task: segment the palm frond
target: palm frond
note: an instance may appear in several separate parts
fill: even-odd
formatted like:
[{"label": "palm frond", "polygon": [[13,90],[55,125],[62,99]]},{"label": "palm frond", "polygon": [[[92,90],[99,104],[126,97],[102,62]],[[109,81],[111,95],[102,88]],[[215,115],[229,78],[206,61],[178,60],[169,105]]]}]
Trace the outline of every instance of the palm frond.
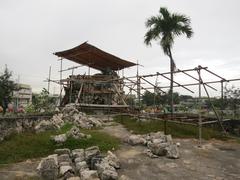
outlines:
[{"label": "palm frond", "polygon": [[162,18],[158,16],[153,16],[148,19],[147,20],[145,23],[145,25],[148,29],[149,26],[149,29],[152,25],[157,24],[158,24],[159,20]]},{"label": "palm frond", "polygon": [[184,15],[180,14],[178,14],[174,13],[173,15],[172,13],[172,21],[174,22],[174,26],[173,31],[176,36],[179,36],[183,34],[186,34],[187,38],[191,38],[193,34],[193,31],[190,25],[191,23],[191,22],[190,18]]},{"label": "palm frond", "polygon": [[[145,24],[148,29],[148,30],[144,37],[144,43],[147,45],[151,45],[151,41],[154,40],[160,40],[159,42],[163,50],[166,55],[171,56],[171,51],[174,41],[174,37],[179,36],[184,34],[188,37],[186,38],[191,38],[193,34],[193,31],[190,25],[192,23],[191,22],[190,18],[182,14],[174,13],[171,14],[165,7],[161,7],[163,8],[160,8],[159,13],[157,16],[153,16],[148,19]],[[174,65],[176,64],[173,61]]]},{"label": "palm frond", "polygon": [[178,22],[176,23],[190,24],[191,22],[190,18],[182,14],[174,13],[172,15],[173,22],[174,21]]},{"label": "palm frond", "polygon": [[153,38],[153,33],[152,29],[149,29],[145,35],[144,38],[144,43],[147,45],[151,45],[151,41]]},{"label": "palm frond", "polygon": [[148,30],[144,37],[144,42],[146,45],[150,45],[151,47],[151,41],[154,40],[158,39],[159,38],[159,34],[157,33],[155,28],[152,28]]},{"label": "palm frond", "polygon": [[170,14],[168,10],[166,9],[168,8],[162,7],[161,7],[159,11],[159,12],[163,17],[163,19],[167,19],[170,18]]}]

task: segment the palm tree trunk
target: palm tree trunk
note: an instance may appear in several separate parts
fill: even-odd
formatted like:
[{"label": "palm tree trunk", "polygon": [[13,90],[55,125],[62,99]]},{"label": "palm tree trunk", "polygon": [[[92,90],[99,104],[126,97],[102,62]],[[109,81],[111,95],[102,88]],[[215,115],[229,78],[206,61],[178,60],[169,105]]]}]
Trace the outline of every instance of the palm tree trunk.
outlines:
[{"label": "palm tree trunk", "polygon": [[169,51],[170,65],[170,70],[171,74],[169,75],[171,75],[170,80],[171,78],[170,87],[170,94],[171,98],[170,102],[171,110],[171,118],[173,118],[174,106],[172,105],[174,105],[173,90],[173,83],[174,79],[173,74],[175,68],[175,64],[173,59],[172,56],[171,50],[169,47]]},{"label": "palm tree trunk", "polygon": [[[173,111],[174,113],[173,108],[174,110],[173,103],[174,105],[173,96],[173,72],[175,68],[175,64],[173,59],[172,56],[171,50],[169,47],[168,50],[169,51],[168,55],[170,59],[170,77],[171,75],[170,80],[170,91],[169,91],[171,98],[169,104],[170,102],[171,110],[171,119],[173,119]],[[167,134],[167,119],[165,116],[164,123],[164,133]]]}]

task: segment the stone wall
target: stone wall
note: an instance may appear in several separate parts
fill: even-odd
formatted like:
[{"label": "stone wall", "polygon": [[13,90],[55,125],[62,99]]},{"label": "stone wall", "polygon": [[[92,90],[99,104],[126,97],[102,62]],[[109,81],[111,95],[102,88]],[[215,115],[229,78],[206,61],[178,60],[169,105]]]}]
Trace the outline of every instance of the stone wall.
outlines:
[{"label": "stone wall", "polygon": [[23,116],[21,117],[1,117],[0,120],[0,143],[6,137],[12,134],[13,133],[20,133],[26,131],[33,131],[36,124],[43,120],[47,120],[51,118],[53,116]]}]

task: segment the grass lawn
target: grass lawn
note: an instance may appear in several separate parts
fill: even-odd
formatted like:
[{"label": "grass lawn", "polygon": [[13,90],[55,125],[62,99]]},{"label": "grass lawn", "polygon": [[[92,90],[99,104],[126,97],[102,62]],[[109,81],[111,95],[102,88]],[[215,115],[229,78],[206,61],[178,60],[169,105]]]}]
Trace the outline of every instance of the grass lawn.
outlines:
[{"label": "grass lawn", "polygon": [[[139,122],[135,119],[129,116],[116,116],[114,119],[115,121],[124,125],[128,130],[132,130],[134,134],[144,134],[152,132],[163,131],[164,131],[164,123],[163,121],[155,120],[151,120],[147,122]],[[188,125],[179,124],[171,122],[167,122],[167,134],[171,134],[173,137],[182,138],[198,138],[198,127],[194,126]],[[213,138],[223,140],[227,140],[228,138],[224,136],[220,131],[214,130],[210,128],[203,127],[202,131],[202,135],[204,139],[209,139]]]},{"label": "grass lawn", "polygon": [[61,145],[57,145],[49,139],[51,135],[54,135],[64,133],[69,130],[73,126],[71,124],[67,124],[58,131],[48,131],[41,133],[37,134],[29,132],[24,133],[20,134],[16,134],[9,137],[7,139],[0,143],[0,165],[3,164],[18,162],[28,159],[33,158],[43,157],[49,155],[53,153],[55,149],[60,148],[67,148],[72,149],[81,148],[85,148],[96,145],[98,146],[102,152],[113,149],[117,149],[120,142],[120,140],[116,138],[102,132],[95,130],[85,130],[81,129],[80,131],[87,134],[91,134],[92,138],[88,139],[74,140],[76,139],[69,138],[65,143]]}]

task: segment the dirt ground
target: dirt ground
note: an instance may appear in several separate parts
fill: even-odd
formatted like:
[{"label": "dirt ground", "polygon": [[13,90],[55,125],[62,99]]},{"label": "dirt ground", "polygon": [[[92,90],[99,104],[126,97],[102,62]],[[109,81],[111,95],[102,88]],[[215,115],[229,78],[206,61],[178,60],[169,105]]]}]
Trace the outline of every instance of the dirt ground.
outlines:
[{"label": "dirt ground", "polygon": [[35,180],[40,179],[36,171],[36,169],[40,161],[40,159],[37,159],[33,160],[29,160],[22,162],[8,165],[0,167],[0,180]]},{"label": "dirt ground", "polygon": [[[194,179],[209,180],[214,180],[212,179],[221,180],[221,179],[228,180],[233,180],[240,179],[240,144],[227,142],[217,141],[212,140],[203,142],[202,148],[198,148],[198,141],[193,139],[174,139],[175,142],[180,142],[181,146],[180,147],[181,158],[175,160],[164,157],[156,158],[153,159],[145,155],[143,152],[146,147],[140,146],[132,146],[125,144],[122,145],[120,149],[116,151],[116,153],[120,160],[122,165],[122,167],[119,171],[120,176],[123,175],[135,180],[176,180],[174,179],[183,180],[190,180]],[[109,127],[104,127],[103,131],[122,139],[130,133],[120,125]]]},{"label": "dirt ground", "polygon": [[[120,176],[124,175],[124,176],[134,180],[176,180],[174,179],[183,180],[190,180],[194,179],[207,180],[214,180],[212,179],[221,180],[221,179],[228,180],[233,180],[240,179],[240,144],[230,142],[214,141],[216,140],[207,141],[203,141],[203,146],[199,149],[197,140],[191,139],[174,139],[174,141],[181,143],[180,148],[181,158],[175,160],[164,157],[155,158],[153,159],[144,154],[143,150],[147,147],[139,146],[132,146],[123,143],[120,148],[115,152],[121,162],[122,168],[118,171]],[[24,162],[8,165],[4,167],[0,167],[0,180],[38,179],[38,177],[35,170],[40,160],[29,160]],[[122,125],[118,124],[109,125],[100,130],[110,134],[111,135],[118,137],[123,140],[126,136],[130,134]]]}]

